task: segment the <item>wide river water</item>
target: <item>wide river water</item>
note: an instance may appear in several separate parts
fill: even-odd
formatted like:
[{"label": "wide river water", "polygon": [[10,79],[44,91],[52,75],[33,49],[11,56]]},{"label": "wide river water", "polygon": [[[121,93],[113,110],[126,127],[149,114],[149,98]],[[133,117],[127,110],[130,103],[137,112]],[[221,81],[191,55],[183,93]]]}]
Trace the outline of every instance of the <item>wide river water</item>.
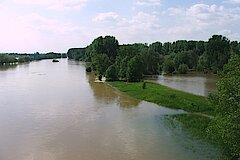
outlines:
[{"label": "wide river water", "polygon": [[178,127],[171,127],[164,117],[165,115],[178,114],[184,113],[183,111],[173,110],[155,105],[155,104],[137,100],[120,93],[106,84],[94,82],[94,76],[85,72],[84,64],[65,59],[61,59],[59,63],[52,63],[51,60],[46,60],[0,69],[0,160],[180,160],[213,159],[217,159],[217,151],[212,147],[200,141],[192,140]]}]

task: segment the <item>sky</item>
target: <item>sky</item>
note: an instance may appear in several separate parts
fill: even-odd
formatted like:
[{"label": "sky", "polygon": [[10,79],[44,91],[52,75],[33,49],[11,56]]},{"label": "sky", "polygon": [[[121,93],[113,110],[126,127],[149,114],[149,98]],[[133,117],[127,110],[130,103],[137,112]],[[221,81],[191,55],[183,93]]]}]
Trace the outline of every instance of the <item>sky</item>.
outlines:
[{"label": "sky", "polygon": [[240,0],[0,0],[0,53],[6,52],[27,53],[42,52],[40,53],[51,52],[66,52],[70,48],[87,47],[93,40],[99,36],[111,35],[116,37],[120,44],[137,43],[152,43],[158,41],[163,42],[180,40],[184,39],[191,40],[207,40],[214,34],[220,34],[226,36],[228,39],[240,41]]}]

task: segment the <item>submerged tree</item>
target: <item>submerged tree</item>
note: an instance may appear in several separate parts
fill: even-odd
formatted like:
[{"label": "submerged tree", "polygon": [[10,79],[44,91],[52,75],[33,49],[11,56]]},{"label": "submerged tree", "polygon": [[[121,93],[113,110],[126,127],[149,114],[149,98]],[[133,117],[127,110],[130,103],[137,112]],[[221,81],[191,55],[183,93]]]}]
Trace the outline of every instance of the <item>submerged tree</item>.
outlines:
[{"label": "submerged tree", "polygon": [[240,118],[240,60],[239,55],[233,54],[230,59],[228,63],[224,67],[223,71],[221,74],[221,79],[218,83],[218,93],[210,95],[210,100],[213,105],[216,106],[216,110],[217,116],[213,123],[209,126],[208,131],[213,138],[223,147],[223,151],[232,159],[239,159],[240,157]]}]

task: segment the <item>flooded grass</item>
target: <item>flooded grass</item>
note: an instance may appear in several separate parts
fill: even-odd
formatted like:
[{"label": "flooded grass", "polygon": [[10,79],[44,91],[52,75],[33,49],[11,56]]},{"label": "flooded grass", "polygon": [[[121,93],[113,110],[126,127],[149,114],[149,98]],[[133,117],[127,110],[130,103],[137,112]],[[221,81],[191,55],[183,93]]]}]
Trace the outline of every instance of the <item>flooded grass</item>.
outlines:
[{"label": "flooded grass", "polygon": [[[206,159],[221,159],[224,155],[219,146],[214,142],[210,138],[207,133],[207,128],[212,119],[203,116],[192,114],[178,114],[176,115],[168,115],[164,116],[165,120],[165,124],[169,127],[169,129],[176,135],[172,137],[178,140],[184,147],[193,150],[193,152],[200,152],[201,154],[205,154],[208,158]],[[190,139],[196,142],[197,143],[191,143],[193,142],[188,140]],[[199,145],[194,145],[197,144]]]},{"label": "flooded grass", "polygon": [[[209,140],[207,136],[205,135],[207,135],[206,131],[209,124],[212,120],[212,119],[202,116],[190,114],[181,114],[177,115],[170,115],[165,117],[168,119],[172,119],[172,120],[180,122],[180,125],[183,130],[192,137],[197,138],[195,139]],[[173,125],[174,127],[174,124]]]}]

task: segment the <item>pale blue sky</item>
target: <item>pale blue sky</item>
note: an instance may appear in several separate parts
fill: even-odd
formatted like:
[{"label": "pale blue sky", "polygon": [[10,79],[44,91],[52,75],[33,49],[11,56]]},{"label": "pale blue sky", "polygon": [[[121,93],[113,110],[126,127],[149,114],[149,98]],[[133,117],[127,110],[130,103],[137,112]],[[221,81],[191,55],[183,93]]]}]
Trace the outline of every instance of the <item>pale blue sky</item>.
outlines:
[{"label": "pale blue sky", "polygon": [[240,41],[240,0],[114,0],[22,0],[0,0],[0,52],[47,52],[51,51],[60,52],[65,52],[72,47],[84,47],[89,44],[95,38],[99,36],[111,35],[115,36],[119,40],[120,44],[139,42],[144,43],[151,43],[157,41],[165,42],[168,41],[175,41],[180,39],[197,40],[206,40],[214,34],[223,34],[231,40],[236,40]]}]

